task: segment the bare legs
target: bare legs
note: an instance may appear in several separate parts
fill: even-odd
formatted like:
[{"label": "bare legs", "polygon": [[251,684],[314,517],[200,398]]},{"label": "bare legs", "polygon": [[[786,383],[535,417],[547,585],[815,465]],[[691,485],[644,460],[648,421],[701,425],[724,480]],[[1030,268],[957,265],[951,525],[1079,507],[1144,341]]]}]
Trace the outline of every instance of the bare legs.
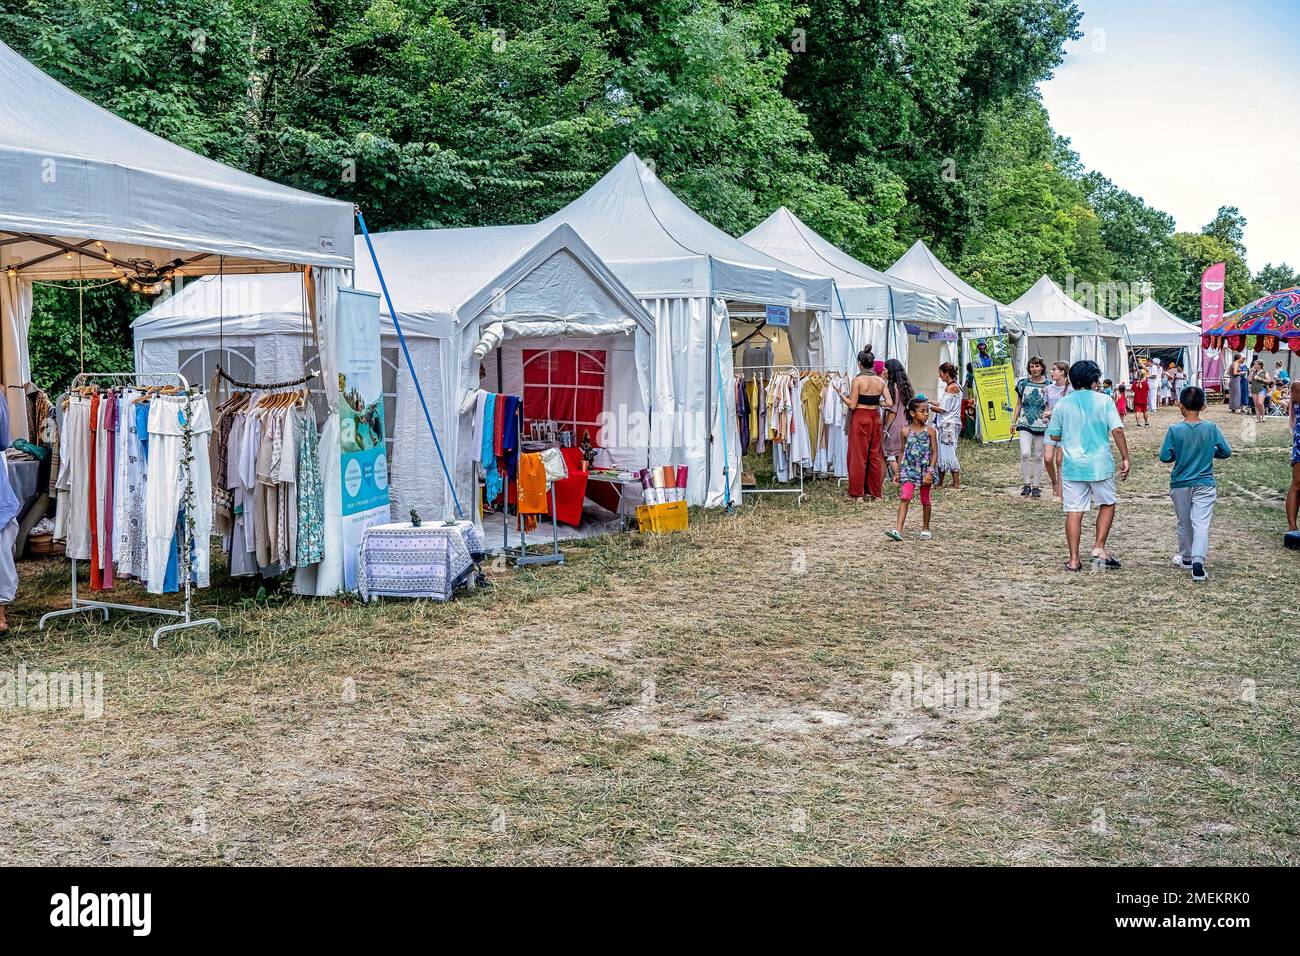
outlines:
[{"label": "bare legs", "polygon": [[1300,518],[1300,463],[1292,464],[1292,478],[1291,485],[1286,498],[1286,511],[1289,530],[1293,532],[1299,530],[1297,523]]},{"label": "bare legs", "polygon": [[1056,499],[1060,499],[1062,495],[1059,472],[1056,461],[1056,446],[1047,443],[1044,448],[1044,465],[1048,478],[1053,490],[1053,494]]},{"label": "bare legs", "polygon": [[[1096,558],[1108,558],[1109,554],[1106,548],[1106,541],[1114,519],[1115,505],[1099,505],[1096,526],[1095,541],[1091,555]],[[1073,569],[1081,567],[1079,553],[1083,516],[1084,512],[1067,512],[1065,526],[1069,555],[1069,567]]]}]

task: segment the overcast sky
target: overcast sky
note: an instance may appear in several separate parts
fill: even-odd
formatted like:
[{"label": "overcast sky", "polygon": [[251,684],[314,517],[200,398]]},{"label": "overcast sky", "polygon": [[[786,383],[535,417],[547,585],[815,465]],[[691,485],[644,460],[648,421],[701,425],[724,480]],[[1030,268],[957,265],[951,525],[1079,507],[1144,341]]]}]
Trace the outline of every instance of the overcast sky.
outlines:
[{"label": "overcast sky", "polygon": [[1082,39],[1067,45],[1067,60],[1041,89],[1056,132],[1069,138],[1085,165],[1175,217],[1180,231],[1197,231],[1212,218],[1220,205],[1237,205],[1248,221],[1245,237],[1251,270],[1283,260],[1300,269],[1300,48],[1300,0],[1076,0],[1083,11]]}]

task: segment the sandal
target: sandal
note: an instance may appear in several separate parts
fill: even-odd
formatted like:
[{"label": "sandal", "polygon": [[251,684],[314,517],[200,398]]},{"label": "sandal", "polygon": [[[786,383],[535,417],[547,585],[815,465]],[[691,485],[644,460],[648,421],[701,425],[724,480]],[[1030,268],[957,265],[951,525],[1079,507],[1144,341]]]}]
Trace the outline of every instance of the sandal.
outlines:
[{"label": "sandal", "polygon": [[1064,566],[1065,570],[1071,572],[1082,572],[1082,565],[1076,567],[1067,562]]},{"label": "sandal", "polygon": [[892,540],[901,542],[903,539],[902,535],[894,529],[888,529],[885,533],[887,537]]}]

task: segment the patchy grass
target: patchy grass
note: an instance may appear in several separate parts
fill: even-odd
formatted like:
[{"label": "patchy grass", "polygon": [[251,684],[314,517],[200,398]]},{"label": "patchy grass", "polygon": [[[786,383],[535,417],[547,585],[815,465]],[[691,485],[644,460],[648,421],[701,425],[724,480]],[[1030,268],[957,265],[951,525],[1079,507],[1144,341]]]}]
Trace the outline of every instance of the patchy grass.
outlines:
[{"label": "patchy grass", "polygon": [[[492,574],[493,585],[449,604],[306,601],[223,580],[199,601],[224,621],[220,632],[192,632],[153,653],[148,620],[130,615],[34,630],[39,612],[66,603],[64,564],[25,565],[13,632],[0,646],[0,667],[103,671],[107,711],[99,721],[63,712],[1,711],[0,863],[841,863],[1244,864],[1300,862],[1300,747],[1297,740],[1297,556],[1280,550],[1280,493],[1288,481],[1282,421],[1266,425],[1223,466],[1208,585],[1196,586],[1167,563],[1175,544],[1165,468],[1153,456],[1173,412],[1159,411],[1153,428],[1129,430],[1138,462],[1124,493],[1112,543],[1125,569],[1098,575],[1066,575],[1059,504],[1021,499],[1012,446],[963,447],[966,490],[936,495],[935,540],[917,541],[918,514],[901,545],[884,539],[895,504],[854,506],[834,483],[816,483],[802,508],[789,496],[762,498],[733,515],[695,513],[688,533],[663,537],[628,535],[566,546],[566,566]],[[891,701],[894,673],[930,670],[997,673],[1001,706],[988,719]],[[1242,444],[1241,424],[1215,411],[1231,442]]]}]

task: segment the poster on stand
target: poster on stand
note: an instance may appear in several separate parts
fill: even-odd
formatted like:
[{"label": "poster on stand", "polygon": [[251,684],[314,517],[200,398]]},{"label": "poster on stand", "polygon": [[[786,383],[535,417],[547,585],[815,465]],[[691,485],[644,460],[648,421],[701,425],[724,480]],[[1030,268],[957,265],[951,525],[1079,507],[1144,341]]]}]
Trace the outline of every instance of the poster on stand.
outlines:
[{"label": "poster on stand", "polygon": [[1009,441],[1013,436],[1012,414],[1015,408],[1014,375],[1009,338],[1004,334],[973,338],[971,357],[980,439],[986,443]]},{"label": "poster on stand", "polygon": [[381,354],[379,295],[352,289],[340,289],[337,309],[338,331],[339,406],[344,588],[350,591],[356,589],[359,552],[366,527],[389,521],[389,490],[385,438],[383,382]]}]

